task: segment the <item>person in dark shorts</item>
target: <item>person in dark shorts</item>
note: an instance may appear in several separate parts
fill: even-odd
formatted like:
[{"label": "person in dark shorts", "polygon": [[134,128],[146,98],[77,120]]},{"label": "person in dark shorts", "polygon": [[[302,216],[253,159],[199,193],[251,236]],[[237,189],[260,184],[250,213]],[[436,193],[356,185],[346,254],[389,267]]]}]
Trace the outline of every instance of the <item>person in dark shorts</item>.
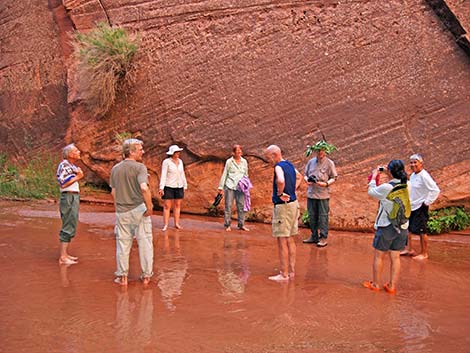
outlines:
[{"label": "person in dark shorts", "polygon": [[[409,221],[409,228],[408,247],[399,254],[413,256],[413,259],[420,260],[428,259],[428,242],[427,227],[429,206],[436,200],[440,192],[440,190],[436,183],[430,175],[424,168],[422,155],[414,154],[410,158],[410,166],[413,173],[410,176],[411,191],[410,196],[412,212]],[[421,251],[417,256],[412,246],[412,234],[420,235]]]},{"label": "person in dark shorts", "polygon": [[381,289],[383,264],[385,256],[389,254],[391,262],[389,283],[383,285],[383,287],[387,293],[395,294],[400,270],[400,251],[404,249],[406,245],[408,235],[407,224],[398,228],[394,227],[389,220],[388,215],[392,210],[394,202],[386,199],[395,184],[407,184],[407,177],[403,161],[399,160],[391,160],[384,172],[384,176],[392,178],[389,182],[376,186],[376,177],[379,172],[379,168],[373,170],[371,179],[368,185],[368,194],[372,197],[379,200],[379,207],[374,226],[375,232],[375,236],[373,242],[374,251],[373,272],[373,280],[363,282],[363,286],[374,291],[380,291]]},{"label": "person in dark shorts", "polygon": [[176,145],[171,145],[166,153],[169,157],[164,160],[162,164],[162,169],[160,182],[159,193],[162,197],[164,205],[163,216],[164,225],[161,231],[166,231],[168,228],[171,209],[173,208],[175,229],[182,229],[180,222],[180,217],[181,207],[184,196],[184,192],[187,188],[187,182],[184,170],[184,166],[182,161],[179,157],[182,150],[184,150]]}]

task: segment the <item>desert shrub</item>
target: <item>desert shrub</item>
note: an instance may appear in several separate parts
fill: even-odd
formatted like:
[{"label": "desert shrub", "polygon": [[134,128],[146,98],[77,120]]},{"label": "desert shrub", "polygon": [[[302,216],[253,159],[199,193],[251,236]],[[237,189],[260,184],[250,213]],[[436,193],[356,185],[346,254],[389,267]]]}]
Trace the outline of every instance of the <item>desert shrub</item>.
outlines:
[{"label": "desert shrub", "polygon": [[4,197],[19,198],[31,198],[40,199],[48,197],[57,197],[59,193],[59,188],[56,177],[56,172],[58,161],[53,160],[49,157],[41,155],[34,157],[25,163],[20,163],[14,164],[8,161],[6,154],[0,154],[0,196]]},{"label": "desert shrub", "polygon": [[264,214],[259,210],[255,208],[254,208],[249,211],[247,211],[245,215],[245,219],[246,221],[255,222],[264,222],[266,218]]},{"label": "desert shrub", "polygon": [[115,140],[119,146],[121,146],[125,140],[132,138],[132,133],[128,132],[123,132],[119,133],[116,133],[115,138]]},{"label": "desert shrub", "polygon": [[430,213],[430,217],[427,225],[429,234],[439,234],[448,232],[454,230],[462,230],[470,227],[470,214],[462,207],[450,207],[432,211]]},{"label": "desert shrub", "polygon": [[87,109],[96,116],[100,117],[107,113],[115,101],[117,93],[123,83],[130,80],[129,72],[132,67],[132,60],[137,51],[139,46],[137,37],[128,34],[124,28],[112,27],[104,23],[99,23],[95,28],[86,33],[76,33],[73,42],[75,58],[78,60],[77,72],[78,84],[81,96]]},{"label": "desert shrub", "polygon": [[207,214],[208,216],[217,217],[224,213],[219,208],[212,205],[211,205],[205,209],[207,209]]},{"label": "desert shrub", "polygon": [[309,227],[309,215],[308,210],[305,210],[302,215],[301,218],[301,220],[302,224],[308,227]]}]

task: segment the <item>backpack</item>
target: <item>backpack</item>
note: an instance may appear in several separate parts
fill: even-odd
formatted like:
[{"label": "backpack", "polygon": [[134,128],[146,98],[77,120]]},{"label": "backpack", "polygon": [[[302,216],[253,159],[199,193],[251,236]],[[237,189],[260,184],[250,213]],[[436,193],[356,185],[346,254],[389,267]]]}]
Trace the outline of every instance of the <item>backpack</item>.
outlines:
[{"label": "backpack", "polygon": [[392,225],[396,228],[400,228],[408,222],[411,212],[411,204],[407,184],[401,184],[389,183],[394,187],[387,196],[387,200],[393,201],[393,206],[392,211],[388,214],[388,218]]}]

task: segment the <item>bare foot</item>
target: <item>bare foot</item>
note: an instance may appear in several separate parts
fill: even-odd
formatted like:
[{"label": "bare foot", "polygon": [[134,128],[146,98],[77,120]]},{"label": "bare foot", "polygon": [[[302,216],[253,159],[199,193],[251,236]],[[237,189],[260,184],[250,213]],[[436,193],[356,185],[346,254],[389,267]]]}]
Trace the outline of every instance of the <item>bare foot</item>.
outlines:
[{"label": "bare foot", "polygon": [[231,227],[229,226],[228,228],[227,226],[225,230],[228,232],[231,231]]},{"label": "bare foot", "polygon": [[289,277],[287,276],[285,276],[280,273],[278,275],[270,276],[267,278],[270,280],[279,282],[288,281],[289,279]]},{"label": "bare foot", "polygon": [[127,286],[128,284],[128,280],[127,276],[119,276],[114,279],[114,282],[122,286]]},{"label": "bare foot", "polygon": [[78,262],[71,259],[67,257],[62,257],[60,258],[59,259],[59,264],[64,265],[68,265],[77,264]]},{"label": "bare foot", "polygon": [[406,249],[400,252],[400,256],[415,256],[416,254],[417,253],[413,250],[409,251],[411,250]]},{"label": "bare foot", "polygon": [[150,281],[150,277],[143,277],[142,281],[144,286],[145,286],[149,285]]},{"label": "bare foot", "polygon": [[175,228],[178,229],[183,229],[181,225],[179,224],[175,224]]},{"label": "bare foot", "polygon": [[428,255],[420,254],[416,256],[411,257],[413,258],[411,259],[418,260],[423,260],[428,259]]},{"label": "bare foot", "polygon": [[239,228],[239,230],[248,231],[250,230],[247,228],[248,227],[243,226]]},{"label": "bare foot", "polygon": [[78,259],[79,258],[71,255],[67,255],[67,258],[72,259],[70,260],[77,261]]},{"label": "bare foot", "polygon": [[168,225],[164,225],[162,229],[162,231],[167,231],[168,227]]}]

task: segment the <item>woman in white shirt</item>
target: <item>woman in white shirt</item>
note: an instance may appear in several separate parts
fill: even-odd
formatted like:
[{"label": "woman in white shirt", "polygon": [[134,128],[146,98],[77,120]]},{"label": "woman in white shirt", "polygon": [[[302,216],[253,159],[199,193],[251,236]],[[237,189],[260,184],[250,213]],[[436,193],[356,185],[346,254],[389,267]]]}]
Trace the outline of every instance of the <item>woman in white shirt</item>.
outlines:
[{"label": "woman in white shirt", "polygon": [[183,149],[176,145],[171,145],[166,153],[169,157],[164,160],[162,164],[162,169],[159,189],[159,193],[163,200],[163,217],[164,225],[161,231],[166,231],[168,227],[171,209],[173,208],[174,220],[175,228],[180,229],[182,228],[180,224],[180,214],[182,201],[184,197],[184,190],[187,190],[187,181],[185,175],[183,162],[179,157],[181,152]]}]

